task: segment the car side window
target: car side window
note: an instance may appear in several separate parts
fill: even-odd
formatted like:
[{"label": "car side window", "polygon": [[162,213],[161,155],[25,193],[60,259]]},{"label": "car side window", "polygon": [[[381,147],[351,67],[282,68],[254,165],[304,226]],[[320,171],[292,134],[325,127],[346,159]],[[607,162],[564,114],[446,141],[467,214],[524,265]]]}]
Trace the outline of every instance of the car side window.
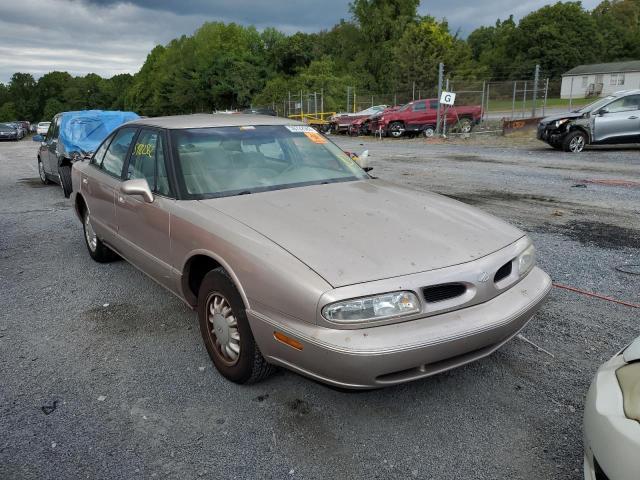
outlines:
[{"label": "car side window", "polygon": [[608,112],[612,113],[630,111],[636,110],[640,109],[640,95],[630,95],[618,99],[606,106],[605,108]]},{"label": "car side window", "polygon": [[96,165],[100,166],[104,157],[106,151],[110,143],[113,136],[109,136],[99,147],[92,157],[90,163]]},{"label": "car side window", "polygon": [[430,109],[437,110],[438,108],[439,103],[438,100],[430,100]]},{"label": "car side window", "polygon": [[52,140],[54,138],[53,134],[55,127],[55,121],[52,121],[49,125],[47,132],[45,135],[45,139],[48,141]]},{"label": "car side window", "polygon": [[136,131],[134,128],[124,128],[118,131],[108,148],[101,163],[101,169],[113,176],[121,178],[124,164],[130,146]]},{"label": "car side window", "polygon": [[415,102],[413,106],[413,111],[415,112],[422,111],[426,111],[426,102],[424,101],[418,101],[420,102]]},{"label": "car side window", "polygon": [[57,140],[59,136],[60,127],[61,123],[61,118],[60,116],[56,118],[55,118],[53,123],[52,121],[52,126],[54,127],[51,139],[53,140]]},{"label": "car side window", "polygon": [[128,166],[127,179],[146,179],[149,186],[153,192],[163,195],[168,196],[170,192],[166,166],[165,161],[163,138],[160,132],[153,130],[143,129],[138,136],[132,151]]}]

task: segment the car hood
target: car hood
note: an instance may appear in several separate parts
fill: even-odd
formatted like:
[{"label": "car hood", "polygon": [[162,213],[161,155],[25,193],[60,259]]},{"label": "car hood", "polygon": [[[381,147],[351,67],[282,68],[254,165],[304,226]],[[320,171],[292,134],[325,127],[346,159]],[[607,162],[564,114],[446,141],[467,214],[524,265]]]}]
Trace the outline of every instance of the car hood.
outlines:
[{"label": "car hood", "polygon": [[563,119],[573,119],[582,117],[585,113],[569,112],[565,112],[567,113],[549,116],[542,119],[540,123],[545,124],[546,124],[557,121]]},{"label": "car hood", "polygon": [[640,360],[640,337],[637,337],[624,351],[623,357],[625,362],[629,363],[634,362]]},{"label": "car hood", "polygon": [[494,217],[460,202],[439,195],[417,191],[375,180],[368,180],[294,188],[200,201],[204,205],[214,208],[248,226],[282,247],[308,266],[334,287],[342,286],[432,270],[463,263],[485,256],[512,243],[524,235],[521,231]]}]

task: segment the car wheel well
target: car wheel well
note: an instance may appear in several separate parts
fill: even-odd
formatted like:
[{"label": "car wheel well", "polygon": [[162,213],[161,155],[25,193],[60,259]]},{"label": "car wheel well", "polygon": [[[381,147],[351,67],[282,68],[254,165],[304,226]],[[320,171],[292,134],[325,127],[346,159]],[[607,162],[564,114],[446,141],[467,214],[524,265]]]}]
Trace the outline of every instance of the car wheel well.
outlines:
[{"label": "car wheel well", "polygon": [[87,208],[86,202],[81,194],[77,194],[75,204],[76,211],[80,219],[83,219]]},{"label": "car wheel well", "polygon": [[587,141],[591,142],[590,141],[590,135],[588,131],[583,127],[578,125],[570,125],[570,127],[567,133],[570,133],[574,131],[580,131],[586,135],[587,137]]},{"label": "car wheel well", "polygon": [[65,157],[66,158],[62,158],[59,163],[59,166],[67,166],[71,167],[72,165],[72,163],[70,159]]},{"label": "car wheel well", "polygon": [[221,268],[221,264],[214,259],[206,255],[198,254],[190,258],[186,263],[182,277],[182,281],[183,293],[187,301],[192,305],[197,305],[198,294],[202,281],[207,273],[217,268]]}]

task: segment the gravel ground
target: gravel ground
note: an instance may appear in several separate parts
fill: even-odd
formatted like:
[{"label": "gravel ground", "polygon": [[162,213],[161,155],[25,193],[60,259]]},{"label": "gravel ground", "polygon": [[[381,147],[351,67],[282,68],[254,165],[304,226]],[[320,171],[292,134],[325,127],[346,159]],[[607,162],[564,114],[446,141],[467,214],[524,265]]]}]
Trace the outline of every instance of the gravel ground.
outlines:
[{"label": "gravel ground", "polygon": [[[581,425],[584,396],[596,368],[640,332],[639,310],[557,289],[522,334],[551,355],[517,338],[486,359],[435,377],[383,390],[353,393],[335,390],[286,371],[252,387],[230,384],[215,372],[202,345],[194,313],[127,263],[96,264],[86,254],[79,223],[59,187],[40,185],[35,167],[36,142],[0,143],[0,478],[264,478],[579,479],[582,467]],[[640,156],[637,149],[597,149],[575,156],[559,153],[534,142],[492,139],[430,143],[421,140],[379,141],[340,137],[336,141],[348,151],[370,150],[376,176],[420,189],[434,190],[487,210],[529,231],[537,245],[540,264],[559,282],[639,304],[639,277],[620,273],[613,268],[624,263],[640,263],[640,183]],[[603,185],[595,180],[620,180],[624,185]]]}]

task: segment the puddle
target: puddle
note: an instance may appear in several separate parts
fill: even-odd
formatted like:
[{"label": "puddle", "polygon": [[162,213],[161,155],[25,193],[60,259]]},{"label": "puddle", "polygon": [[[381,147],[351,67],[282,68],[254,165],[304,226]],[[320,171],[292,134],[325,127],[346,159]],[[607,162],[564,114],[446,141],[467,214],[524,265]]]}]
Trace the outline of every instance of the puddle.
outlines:
[{"label": "puddle", "polygon": [[571,221],[565,224],[555,225],[547,223],[535,230],[544,233],[557,233],[588,246],[595,246],[606,249],[616,249],[629,248],[640,249],[640,230],[617,226],[599,222],[577,221]]}]

